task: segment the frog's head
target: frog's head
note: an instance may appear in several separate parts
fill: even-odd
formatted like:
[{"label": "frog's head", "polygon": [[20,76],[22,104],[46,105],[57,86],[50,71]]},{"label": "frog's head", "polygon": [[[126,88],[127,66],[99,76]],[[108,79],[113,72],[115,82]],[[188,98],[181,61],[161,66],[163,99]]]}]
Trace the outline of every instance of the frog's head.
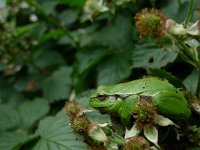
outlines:
[{"label": "frog's head", "polygon": [[122,105],[123,101],[122,99],[114,95],[110,95],[100,94],[96,96],[91,98],[89,103],[91,104],[89,105],[100,110],[101,113],[113,112],[117,112],[121,105]]}]

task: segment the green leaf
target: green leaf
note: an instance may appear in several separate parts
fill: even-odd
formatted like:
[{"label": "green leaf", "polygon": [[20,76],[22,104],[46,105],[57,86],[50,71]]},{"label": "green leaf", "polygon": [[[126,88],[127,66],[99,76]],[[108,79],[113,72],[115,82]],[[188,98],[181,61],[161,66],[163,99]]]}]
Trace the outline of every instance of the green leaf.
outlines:
[{"label": "green leaf", "polygon": [[195,146],[197,147],[192,147],[185,149],[188,150],[199,150],[200,149],[199,146]]},{"label": "green leaf", "polygon": [[78,7],[82,8],[85,2],[85,0],[60,0],[61,5],[62,4],[65,4]]},{"label": "green leaf", "polygon": [[114,56],[108,58],[99,65],[97,69],[98,71],[98,78],[97,76],[98,85],[116,84],[117,83],[126,78],[130,76],[131,72],[131,65],[129,63],[129,56],[127,57],[124,52],[121,55],[121,53]]},{"label": "green leaf", "polygon": [[39,126],[36,132],[37,135],[38,133],[41,137],[34,147],[33,150],[77,150],[86,150],[87,148],[83,141],[78,135],[74,134],[70,126],[68,118],[64,111],[63,110],[54,117],[49,117],[44,119],[40,121]]},{"label": "green leaf", "polygon": [[2,102],[3,103],[9,104],[11,106],[16,107],[20,105],[25,99],[23,94],[19,92],[10,85],[6,84],[4,85],[3,83],[2,86],[0,89],[0,99]]},{"label": "green leaf", "polygon": [[181,0],[180,2],[181,2],[179,6],[179,4],[179,0],[175,1],[173,0],[169,0],[167,1],[166,1],[162,3],[163,7],[161,9],[162,12],[167,16],[172,19],[177,20],[175,21],[179,22],[183,21],[187,13],[188,8],[189,4],[189,1],[187,0]]},{"label": "green leaf", "polygon": [[71,68],[67,67],[62,67],[60,68],[52,74],[52,76],[48,78],[44,84],[44,88],[43,91],[44,97],[48,99],[51,103],[52,102],[63,99],[67,99],[70,94],[72,82],[71,76],[71,72],[72,72]]},{"label": "green leaf", "polygon": [[84,49],[78,53],[77,54],[76,58],[77,60],[77,67],[79,74],[82,74],[88,71],[89,70],[96,64],[104,57],[109,53],[109,50],[105,48],[92,48],[94,49],[86,48],[88,49]]},{"label": "green leaf", "polygon": [[26,74],[19,79],[19,80],[15,82],[14,87],[16,89],[21,92],[25,91],[28,92],[33,92],[40,89],[43,84],[46,77],[47,76],[45,76],[41,74],[36,73],[34,74]]},{"label": "green leaf", "polygon": [[45,32],[47,28],[47,25],[46,27],[44,23],[36,23],[34,28],[32,28],[31,33],[32,37],[37,40],[40,40]]},{"label": "green leaf", "polygon": [[34,23],[18,27],[16,30],[16,35],[20,41],[21,39],[21,37],[25,36],[29,36],[31,33],[32,38],[36,40],[39,40],[42,36],[46,30],[47,27],[46,27],[44,23],[40,23],[36,22],[38,23]]},{"label": "green leaf", "polygon": [[[57,69],[57,68],[66,64],[64,59],[62,55],[59,53],[55,51],[49,51],[42,49],[41,49],[36,52],[35,52],[33,57],[35,65],[39,66],[41,69],[45,69],[52,70]],[[34,70],[36,69],[32,67],[34,66],[30,66],[30,71],[28,72],[36,72],[37,74],[38,70]]]},{"label": "green leaf", "polygon": [[169,72],[167,72],[167,71],[156,68],[149,68],[148,70],[147,68],[148,75],[153,76],[155,76],[167,79],[168,81],[176,87],[179,88],[184,86],[181,81],[181,80],[176,77]]},{"label": "green leaf", "polygon": [[63,29],[53,29],[47,32],[47,33],[43,35],[42,39],[43,43],[45,41],[47,41],[51,39],[56,39],[56,38],[65,36],[68,37]]},{"label": "green leaf", "polygon": [[[89,80],[91,80],[92,74],[93,74],[95,65],[97,65],[105,56],[109,55],[110,51],[109,49],[105,48],[86,48],[88,49],[84,49],[78,53],[77,52],[76,59],[76,75],[75,73],[76,79],[76,90],[80,92],[81,91],[83,90],[89,85],[90,81],[86,81],[87,78],[90,72],[91,71],[93,70],[93,71],[90,76]],[[88,82],[87,83],[87,84],[84,83]]]},{"label": "green leaf", "polygon": [[26,129],[30,128],[33,124],[34,123],[46,114],[47,114],[50,108],[48,103],[47,100],[46,100],[42,98],[37,98],[32,101],[26,101],[22,104],[21,105],[19,108],[19,113],[21,117],[22,122],[20,127],[26,128]]},{"label": "green leaf", "polygon": [[187,89],[188,90],[191,92],[193,93],[191,94],[195,94],[196,92],[196,90],[198,82],[198,73],[195,69],[193,72],[184,79],[183,83]]},{"label": "green leaf", "polygon": [[135,31],[132,24],[132,21],[129,16],[126,15],[122,13],[116,15],[116,17],[107,24],[103,26],[99,29],[100,28],[96,28],[99,30],[91,30],[91,26],[89,29],[92,31],[88,32],[86,28],[86,32],[87,36],[83,35],[83,42],[81,46],[92,45],[97,45],[106,46],[110,48],[122,51],[125,51],[133,49],[134,45],[134,37]]},{"label": "green leaf", "polygon": [[29,136],[27,134],[19,133],[4,132],[0,132],[0,149],[3,150],[11,150],[15,147],[21,143],[22,145],[22,143],[27,141],[28,139],[29,141]]},{"label": "green leaf", "polygon": [[[83,92],[78,95],[77,95],[76,99],[77,101],[83,108],[91,110],[94,109],[89,105],[89,101],[91,96],[94,92],[94,90],[90,90]],[[94,122],[103,123],[101,124],[111,122],[110,117],[110,115],[108,114],[101,114],[97,111],[93,111],[95,112],[86,113],[86,114],[89,119],[90,120]]]},{"label": "green leaf", "polygon": [[6,6],[6,0],[1,0],[0,3],[0,9],[7,7]]},{"label": "green leaf", "polygon": [[[78,19],[78,15],[77,12],[72,9],[68,9],[68,10],[62,12],[59,16],[60,19],[62,23],[66,24],[64,25],[69,25],[73,23]],[[67,19],[66,17],[67,15]]]},{"label": "green leaf", "polygon": [[55,6],[60,2],[57,0],[50,0],[46,1],[42,1],[41,6],[45,12],[45,13],[50,14],[54,12]]},{"label": "green leaf", "polygon": [[[39,141],[40,136],[36,135],[27,135],[27,138],[24,140],[17,143],[12,149],[13,150],[20,150],[29,149],[29,150],[33,147],[33,143],[35,143],[38,139]],[[25,137],[25,134],[23,133],[20,134],[24,134]]]},{"label": "green leaf", "polygon": [[145,42],[141,43],[136,46],[136,50],[133,52],[132,63],[133,63],[132,67],[135,68],[141,68],[139,67],[150,68],[163,67],[167,65],[168,63],[172,63],[176,58],[177,57],[177,53],[172,51],[164,51],[160,48],[156,47],[154,44],[148,43],[143,43]]},{"label": "green leaf", "polygon": [[0,131],[5,130],[12,129],[18,127],[20,123],[20,117],[18,113],[15,109],[8,105],[0,105]]}]

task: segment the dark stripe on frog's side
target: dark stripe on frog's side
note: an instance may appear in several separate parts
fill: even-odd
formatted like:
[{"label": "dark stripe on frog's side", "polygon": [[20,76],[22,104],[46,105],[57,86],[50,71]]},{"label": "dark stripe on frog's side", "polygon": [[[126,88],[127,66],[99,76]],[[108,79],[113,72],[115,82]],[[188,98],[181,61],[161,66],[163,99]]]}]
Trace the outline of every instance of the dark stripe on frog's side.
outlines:
[{"label": "dark stripe on frog's side", "polygon": [[[104,99],[107,97],[111,96],[116,98],[116,99],[120,98],[120,99],[124,100],[128,97],[133,95],[135,94],[117,94],[113,95],[101,95],[97,96],[100,100],[101,98]],[[139,94],[140,100],[144,100],[150,103],[152,102],[152,96],[140,95]]]},{"label": "dark stripe on frog's side", "polygon": [[102,99],[102,100],[108,97],[112,97],[111,96],[116,98],[116,99],[120,98],[120,99],[124,100],[128,97],[134,94],[117,94],[109,95],[101,94],[97,96],[97,98]]},{"label": "dark stripe on frog's side", "polygon": [[140,101],[144,100],[150,103],[152,103],[152,96],[140,95]]}]

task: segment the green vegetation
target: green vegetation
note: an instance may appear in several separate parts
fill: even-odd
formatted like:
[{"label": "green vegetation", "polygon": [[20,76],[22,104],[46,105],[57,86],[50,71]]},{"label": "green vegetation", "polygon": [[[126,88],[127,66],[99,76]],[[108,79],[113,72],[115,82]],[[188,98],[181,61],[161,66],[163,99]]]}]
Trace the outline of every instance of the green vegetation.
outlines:
[{"label": "green vegetation", "polygon": [[[156,0],[0,0],[0,150],[91,150],[107,150],[167,149],[180,149],[195,150],[200,149],[200,100],[200,27],[199,18],[200,0],[170,0],[166,1]],[[174,114],[179,114],[178,109],[183,107],[187,112],[187,119],[174,119],[164,115],[157,114],[157,106],[149,102],[145,102],[136,106],[138,112],[137,116],[132,111],[124,114],[131,116],[131,128],[124,125],[114,114],[102,114],[89,105],[89,101],[95,90],[101,85],[113,85],[152,76],[167,81],[177,89],[178,95],[184,102],[180,104],[177,98],[174,104],[170,101]],[[113,88],[109,88],[109,92],[105,95],[108,99]],[[117,88],[123,98],[127,90],[122,92]],[[170,114],[172,110],[168,110],[166,114]],[[132,94],[139,88],[134,88]],[[151,91],[152,98],[155,93]],[[151,125],[147,126],[150,119]],[[111,95],[117,96],[116,92]],[[143,98],[148,97],[148,93]],[[176,104],[179,108],[175,109]],[[145,117],[149,119],[144,121]],[[135,123],[140,125],[136,127]],[[157,88],[156,92],[160,92]]]}]

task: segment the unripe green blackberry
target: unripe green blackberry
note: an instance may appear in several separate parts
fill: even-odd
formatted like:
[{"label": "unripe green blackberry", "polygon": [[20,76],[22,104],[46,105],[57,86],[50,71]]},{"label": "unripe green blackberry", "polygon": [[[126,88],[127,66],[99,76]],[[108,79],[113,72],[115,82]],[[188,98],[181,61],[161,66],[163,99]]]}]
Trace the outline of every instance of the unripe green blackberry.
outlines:
[{"label": "unripe green blackberry", "polygon": [[77,113],[80,112],[81,109],[79,104],[73,101],[72,102],[70,101],[71,102],[67,101],[65,104],[65,109],[69,116],[74,115],[72,116],[76,116]]},{"label": "unripe green blackberry", "polygon": [[156,37],[160,37],[164,35],[164,31],[165,23],[167,19],[167,17],[158,10],[153,8],[151,9],[144,8],[141,12],[138,12],[134,18],[136,23],[135,23],[137,31],[138,31],[141,37],[147,36]]},{"label": "unripe green blackberry", "polygon": [[148,141],[144,138],[140,136],[133,136],[135,137],[128,138],[125,143],[124,148],[124,150],[150,150],[150,145]]},{"label": "unripe green blackberry", "polygon": [[79,134],[82,135],[83,135],[87,134],[88,130],[89,125],[90,127],[90,122],[89,121],[85,115],[81,115],[83,116],[78,116],[75,118],[74,119],[71,123],[71,125],[74,131]]},{"label": "unripe green blackberry", "polygon": [[155,117],[157,116],[157,112],[156,108],[153,104],[141,99],[138,103],[138,108],[137,110],[133,112],[132,117],[133,115],[133,119],[134,117],[136,121],[135,122],[138,129],[141,129],[147,126],[154,126],[155,123],[154,122]]}]

